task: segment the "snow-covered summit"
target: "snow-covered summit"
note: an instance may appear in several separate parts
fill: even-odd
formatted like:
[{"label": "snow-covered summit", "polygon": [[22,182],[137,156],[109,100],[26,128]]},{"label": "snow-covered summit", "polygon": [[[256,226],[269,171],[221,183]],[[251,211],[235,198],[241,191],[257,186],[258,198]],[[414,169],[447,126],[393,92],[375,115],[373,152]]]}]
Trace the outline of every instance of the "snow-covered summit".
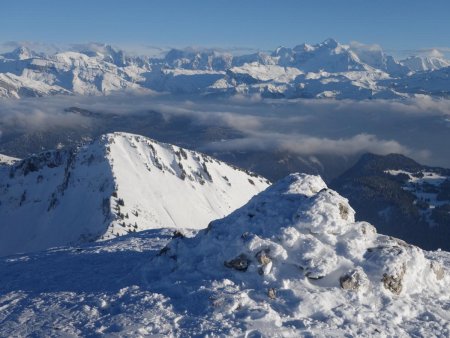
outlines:
[{"label": "snow-covered summit", "polygon": [[175,238],[163,249],[157,259],[149,263],[149,274],[159,270],[176,284],[199,274],[203,279],[215,281],[203,287],[214,294],[209,297],[215,300],[207,310],[214,313],[213,317],[226,321],[243,321],[245,327],[254,329],[268,336],[276,332],[286,335],[299,335],[306,333],[329,335],[364,334],[371,336],[381,332],[389,336],[409,335],[421,330],[424,316],[434,318],[434,332],[448,332],[448,317],[442,310],[450,305],[450,299],[447,290],[450,285],[450,277],[439,262],[427,258],[425,252],[398,239],[378,234],[373,226],[365,222],[355,222],[354,212],[346,199],[327,187],[319,177],[306,175],[293,174],[270,187],[255,197],[246,205],[223,219],[213,222],[193,238]]},{"label": "snow-covered summit", "polygon": [[225,216],[248,201],[250,197],[268,187],[268,181],[254,174],[237,169],[203,154],[155,141],[141,136],[124,133],[106,134],[88,145],[76,149],[51,151],[36,155],[9,166],[0,167],[0,233],[0,255],[43,249],[53,246],[111,238],[140,230],[166,227],[179,228],[203,228],[212,220]]},{"label": "snow-covered summit", "polygon": [[4,53],[2,56],[6,59],[17,60],[25,60],[40,55],[29,48],[25,46],[20,46],[8,53]]}]

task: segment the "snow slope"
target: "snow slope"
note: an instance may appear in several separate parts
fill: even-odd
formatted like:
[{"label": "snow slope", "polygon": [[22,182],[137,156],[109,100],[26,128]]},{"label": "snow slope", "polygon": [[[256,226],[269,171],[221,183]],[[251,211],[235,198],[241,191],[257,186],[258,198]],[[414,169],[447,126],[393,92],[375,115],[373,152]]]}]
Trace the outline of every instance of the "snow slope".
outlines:
[{"label": "snow slope", "polygon": [[450,95],[450,66],[426,72],[417,72],[408,77],[394,80],[386,81],[387,84],[397,91],[412,94],[412,93],[419,94],[447,97]]},{"label": "snow slope", "polygon": [[0,97],[16,98],[27,97],[36,97],[60,94],[69,94],[70,92],[61,87],[47,84],[37,80],[15,75],[11,73],[0,73]]},{"label": "snow slope", "polygon": [[44,249],[49,247],[116,237],[132,232],[163,227],[184,228],[205,228],[211,220],[222,217],[246,203],[248,199],[268,186],[268,181],[258,176],[227,165],[208,156],[167,144],[163,144],[141,136],[123,133],[106,134],[87,146],[72,150],[61,150],[42,153],[9,166],[0,167],[0,233],[0,255]]},{"label": "snow slope", "polygon": [[417,56],[413,56],[401,61],[401,63],[409,68],[410,70],[418,72],[436,70],[442,68],[449,67],[450,63],[449,61],[439,57],[429,57]]},{"label": "snow slope", "polygon": [[446,252],[426,252],[397,239],[377,234],[373,226],[365,222],[354,222],[354,212],[345,199],[327,187],[319,177],[293,174],[256,196],[245,206],[196,234],[189,231],[172,235],[167,229],[151,230],[81,247],[50,250],[39,254],[10,256],[0,260],[0,334],[4,336],[33,334],[39,336],[91,336],[98,335],[121,336],[228,336],[251,337],[331,336],[394,337],[422,336],[448,337],[450,330],[450,276],[450,254]]}]

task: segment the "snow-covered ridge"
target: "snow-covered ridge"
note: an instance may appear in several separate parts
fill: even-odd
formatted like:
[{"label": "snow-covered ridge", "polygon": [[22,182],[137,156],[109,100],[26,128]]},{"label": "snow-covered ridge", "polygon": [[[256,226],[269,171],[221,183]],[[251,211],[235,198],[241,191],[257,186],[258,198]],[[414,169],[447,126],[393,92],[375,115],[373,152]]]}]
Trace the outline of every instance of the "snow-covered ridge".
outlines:
[{"label": "snow-covered ridge", "polygon": [[401,61],[402,64],[406,66],[412,71],[420,72],[421,71],[425,71],[436,70],[441,68],[450,67],[450,62],[440,57],[429,57],[413,56]]},{"label": "snow-covered ridge", "polygon": [[[302,44],[292,48],[280,47],[272,52],[262,52],[239,56],[212,50],[172,50],[162,57],[132,57],[107,45],[95,45],[77,50],[64,51],[49,55],[22,48],[0,55],[0,97],[11,97],[15,98],[61,94],[96,95],[106,95],[123,90],[140,92],[159,91],[177,93],[215,94],[226,95],[256,93],[266,97],[311,98],[331,97],[344,99],[397,98],[415,94],[446,95],[449,91],[448,81],[440,81],[441,75],[432,72],[450,68],[450,62],[440,57],[427,58],[414,56],[400,62],[380,49],[373,50],[343,45],[332,39],[327,40],[314,45]],[[414,75],[423,73],[431,78],[431,84],[416,81]]]},{"label": "snow-covered ridge", "polygon": [[106,134],[87,146],[71,150],[62,150],[45,152],[8,166],[0,167],[0,233],[0,255],[43,249],[53,246],[111,238],[140,230],[166,227],[179,228],[205,228],[210,221],[224,216],[247,202],[249,198],[267,187],[269,183],[266,179],[230,166],[203,154],[155,141],[141,136],[124,133]]}]

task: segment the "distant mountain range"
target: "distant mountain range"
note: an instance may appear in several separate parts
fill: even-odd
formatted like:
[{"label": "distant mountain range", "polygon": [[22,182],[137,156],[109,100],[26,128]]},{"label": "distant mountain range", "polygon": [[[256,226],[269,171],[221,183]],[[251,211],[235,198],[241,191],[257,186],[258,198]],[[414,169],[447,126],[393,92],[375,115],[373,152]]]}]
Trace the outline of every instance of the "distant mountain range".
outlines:
[{"label": "distant mountain range", "polygon": [[314,45],[302,44],[292,48],[281,47],[271,52],[261,52],[238,56],[215,50],[170,50],[163,58],[130,56],[107,45],[94,45],[49,55],[21,47],[11,52],[0,55],[0,97],[11,97],[15,98],[61,94],[72,95],[105,95],[118,91],[153,91],[210,95],[259,94],[265,97],[276,98],[326,98],[349,99],[402,98],[418,94],[446,97],[450,94],[450,62],[442,58],[415,56],[400,61],[378,49],[366,49],[343,45],[332,39]]}]

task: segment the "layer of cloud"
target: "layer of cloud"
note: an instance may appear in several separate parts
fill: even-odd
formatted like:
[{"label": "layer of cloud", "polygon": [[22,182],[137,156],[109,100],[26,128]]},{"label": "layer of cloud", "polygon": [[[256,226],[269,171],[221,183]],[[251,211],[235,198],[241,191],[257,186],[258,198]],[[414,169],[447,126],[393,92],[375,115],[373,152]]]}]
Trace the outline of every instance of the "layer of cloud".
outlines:
[{"label": "layer of cloud", "polygon": [[370,51],[382,51],[382,47],[380,45],[376,44],[366,44],[356,41],[351,41],[349,45],[351,49],[357,50]]},{"label": "layer of cloud", "polygon": [[9,52],[17,48],[21,47],[25,47],[39,53],[43,53],[52,54],[64,50],[67,46],[56,44],[47,43],[34,41],[6,41],[1,43],[0,44],[0,53]]},{"label": "layer of cloud", "polygon": [[370,152],[380,154],[398,153],[407,154],[412,153],[408,148],[393,140],[379,140],[375,135],[363,134],[359,134],[349,138],[331,139],[298,134],[264,133],[259,133],[252,136],[215,143],[210,145],[210,149],[223,151],[250,150],[257,150],[262,151],[266,150],[287,152],[300,155],[353,155],[359,153]]},{"label": "layer of cloud", "polygon": [[444,145],[450,143],[450,124],[448,120],[450,113],[450,100],[436,100],[424,96],[409,100],[399,101],[375,100],[371,101],[299,100],[268,100],[257,97],[238,96],[226,99],[212,99],[178,96],[155,96],[139,95],[131,96],[126,94],[102,97],[59,96],[55,97],[0,101],[0,132],[25,132],[50,130],[54,128],[77,128],[89,125],[91,118],[63,111],[69,107],[79,107],[100,114],[106,118],[112,114],[120,116],[146,114],[151,111],[160,112],[166,120],[180,116],[189,118],[193,125],[226,127],[239,132],[240,137],[202,145],[206,149],[238,151],[243,150],[255,150],[286,151],[301,155],[353,155],[366,152],[372,152],[380,154],[401,153],[431,164],[437,164],[450,167],[450,152]]}]

